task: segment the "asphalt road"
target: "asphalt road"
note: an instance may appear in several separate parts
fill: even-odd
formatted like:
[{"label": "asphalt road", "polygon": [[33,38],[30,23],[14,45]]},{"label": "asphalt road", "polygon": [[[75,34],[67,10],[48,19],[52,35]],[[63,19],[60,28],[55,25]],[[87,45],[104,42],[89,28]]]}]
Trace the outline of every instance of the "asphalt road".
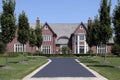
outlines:
[{"label": "asphalt road", "polygon": [[92,73],[85,68],[77,62],[76,63],[75,58],[49,58],[53,61],[44,68],[34,75],[33,78],[46,77],[95,77]]}]

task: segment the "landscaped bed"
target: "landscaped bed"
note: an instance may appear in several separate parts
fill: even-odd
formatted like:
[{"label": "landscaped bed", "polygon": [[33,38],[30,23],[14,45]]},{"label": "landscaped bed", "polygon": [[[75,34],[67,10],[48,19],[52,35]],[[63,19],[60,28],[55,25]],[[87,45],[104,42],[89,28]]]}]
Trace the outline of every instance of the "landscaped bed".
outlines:
[{"label": "landscaped bed", "polygon": [[32,60],[31,57],[28,57],[24,58],[25,60],[22,64],[21,61],[22,58],[19,56],[20,57],[9,58],[8,61],[8,66],[7,67],[3,66],[5,65],[5,57],[0,57],[0,80],[20,80],[28,74],[37,68],[44,64],[48,61],[47,58],[43,57],[32,57]]},{"label": "landscaped bed", "polygon": [[119,80],[120,78],[120,57],[107,57],[107,62],[109,63],[105,64],[103,61],[103,57],[81,57],[79,58],[80,62],[84,63],[85,65],[96,71],[105,77],[109,79],[107,80]]}]

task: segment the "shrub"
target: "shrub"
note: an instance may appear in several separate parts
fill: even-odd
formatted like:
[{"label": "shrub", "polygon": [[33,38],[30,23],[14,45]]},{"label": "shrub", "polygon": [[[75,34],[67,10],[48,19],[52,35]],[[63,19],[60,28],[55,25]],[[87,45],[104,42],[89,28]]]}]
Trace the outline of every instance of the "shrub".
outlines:
[{"label": "shrub", "polygon": [[22,53],[18,52],[9,52],[8,55],[8,57],[17,57]]},{"label": "shrub", "polygon": [[62,49],[62,54],[69,54],[70,52],[70,48],[66,46],[63,46]]},{"label": "shrub", "polygon": [[115,55],[116,55],[120,56],[120,45],[114,44],[112,47],[111,52]]},{"label": "shrub", "polygon": [[86,53],[89,54],[93,54],[93,50],[90,50]]},{"label": "shrub", "polygon": [[33,55],[39,56],[44,53],[41,51],[36,51],[34,55],[33,53]]}]

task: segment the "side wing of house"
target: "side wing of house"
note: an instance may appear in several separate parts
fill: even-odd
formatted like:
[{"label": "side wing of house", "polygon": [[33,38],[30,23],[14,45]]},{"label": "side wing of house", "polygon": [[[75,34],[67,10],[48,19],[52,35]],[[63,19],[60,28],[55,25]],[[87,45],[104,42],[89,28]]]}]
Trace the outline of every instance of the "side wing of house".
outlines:
[{"label": "side wing of house", "polygon": [[80,54],[85,53],[88,51],[88,46],[86,42],[86,28],[84,24],[82,22],[77,28],[72,35],[72,52],[76,54]]},{"label": "side wing of house", "polygon": [[49,25],[46,23],[45,23],[42,28],[43,41],[42,46],[41,48],[44,54],[51,54],[55,53],[56,49],[55,45],[55,41],[56,35]]}]

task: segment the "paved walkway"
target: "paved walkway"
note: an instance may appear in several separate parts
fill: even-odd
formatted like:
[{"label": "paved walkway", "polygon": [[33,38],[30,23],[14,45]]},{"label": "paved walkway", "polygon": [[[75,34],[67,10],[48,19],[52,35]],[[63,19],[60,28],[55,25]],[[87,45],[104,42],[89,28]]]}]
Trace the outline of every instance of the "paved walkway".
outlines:
[{"label": "paved walkway", "polygon": [[84,65],[80,63],[76,59],[72,58],[51,58],[49,62],[32,73],[24,78],[23,80],[74,80],[72,79],[77,80],[107,80],[107,79],[103,77],[94,71],[88,68]]}]

